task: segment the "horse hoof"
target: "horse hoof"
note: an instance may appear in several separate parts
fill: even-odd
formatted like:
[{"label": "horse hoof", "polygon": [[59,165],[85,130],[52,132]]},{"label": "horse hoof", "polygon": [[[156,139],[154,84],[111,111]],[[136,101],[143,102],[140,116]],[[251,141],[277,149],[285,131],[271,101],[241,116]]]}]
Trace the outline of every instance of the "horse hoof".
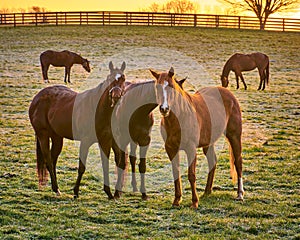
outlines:
[{"label": "horse hoof", "polygon": [[192,209],[198,209],[198,202],[196,203],[191,203],[193,204],[189,207]]},{"label": "horse hoof", "polygon": [[58,190],[57,189],[56,195],[57,197],[61,196],[61,192]]},{"label": "horse hoof", "polygon": [[243,196],[239,196],[234,200],[239,201],[244,201]]},{"label": "horse hoof", "polygon": [[175,208],[178,208],[180,205],[180,200],[176,199],[172,202],[174,203],[171,205]]},{"label": "horse hoof", "polygon": [[116,190],[114,195],[113,199],[120,199],[122,192]]},{"label": "horse hoof", "polygon": [[173,202],[172,207],[172,208],[176,208],[176,209],[180,208],[180,205],[178,204],[174,204]]},{"label": "horse hoof", "polygon": [[147,193],[143,193],[142,196],[142,200],[146,200],[145,201],[149,199],[149,197],[145,194]]},{"label": "horse hoof", "polygon": [[78,199],[78,195],[75,195],[73,196],[74,200]]}]

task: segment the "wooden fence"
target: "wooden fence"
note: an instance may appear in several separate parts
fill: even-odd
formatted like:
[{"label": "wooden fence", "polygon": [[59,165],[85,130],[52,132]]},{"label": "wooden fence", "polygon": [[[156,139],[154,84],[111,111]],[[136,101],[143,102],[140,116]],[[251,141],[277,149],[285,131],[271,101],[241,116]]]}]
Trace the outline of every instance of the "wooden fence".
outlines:
[{"label": "wooden fence", "polygon": [[[53,12],[31,13],[20,13],[0,14],[0,26],[28,26],[33,25],[37,26],[44,25],[135,25],[158,26],[179,26],[202,27],[230,28],[245,29],[260,29],[260,25],[257,17],[241,16],[215,15],[191,14],[159,13],[145,12],[121,12],[95,11],[92,12]],[[300,31],[300,19],[280,18],[269,18],[269,19],[265,27],[266,30],[283,31]]]}]

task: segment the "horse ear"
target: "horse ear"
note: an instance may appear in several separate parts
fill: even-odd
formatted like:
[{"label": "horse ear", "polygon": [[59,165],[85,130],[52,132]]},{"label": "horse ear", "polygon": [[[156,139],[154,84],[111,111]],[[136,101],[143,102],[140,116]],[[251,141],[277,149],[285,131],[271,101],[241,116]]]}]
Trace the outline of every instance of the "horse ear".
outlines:
[{"label": "horse ear", "polygon": [[123,72],[124,71],[126,67],[126,63],[124,62],[123,62],[120,70]]},{"label": "horse ear", "polygon": [[169,77],[173,77],[174,75],[174,69],[175,68],[171,67],[168,73]]},{"label": "horse ear", "polygon": [[112,70],[113,72],[114,68],[112,61],[109,62],[109,68],[111,72]]},{"label": "horse ear", "polygon": [[156,72],[150,69],[149,70],[154,77],[158,80],[160,74],[159,74]]},{"label": "horse ear", "polygon": [[177,84],[183,89],[183,83],[186,81],[187,77],[183,79],[178,81],[176,79]]}]

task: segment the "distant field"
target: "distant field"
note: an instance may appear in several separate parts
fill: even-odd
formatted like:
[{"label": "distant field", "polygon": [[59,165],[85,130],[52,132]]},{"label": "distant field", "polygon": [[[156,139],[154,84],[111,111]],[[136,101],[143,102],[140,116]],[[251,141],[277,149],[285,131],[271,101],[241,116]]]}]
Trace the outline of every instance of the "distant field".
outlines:
[{"label": "distant field", "polygon": [[[124,238],[175,239],[179,238],[202,239],[299,239],[300,211],[300,133],[299,129],[300,103],[300,34],[262,31],[244,31],[225,29],[153,27],[134,27],[67,26],[63,27],[34,27],[0,28],[0,104],[0,239],[69,239]],[[66,49],[79,53],[91,61],[92,71],[89,75],[79,66],[74,66],[71,73],[72,89],[79,91],[92,87],[106,78],[109,59],[119,66],[123,60],[127,62],[127,80],[151,79],[148,69],[167,70],[173,65],[179,77],[188,77],[187,89],[192,90],[208,85],[220,85],[219,78],[226,60],[235,52],[248,53],[258,51],[266,53],[270,58],[270,84],[264,92],[258,91],[258,74],[256,70],[244,74],[249,90],[236,90],[234,75],[230,75],[229,88],[240,102],[243,116],[243,147],[245,202],[234,202],[236,192],[229,177],[228,145],[221,140],[218,146],[218,163],[214,185],[216,189],[209,197],[201,198],[198,210],[190,210],[191,193],[187,177],[186,159],[182,156],[182,179],[184,188],[182,205],[178,210],[171,207],[174,193],[170,163],[165,153],[159,131],[159,115],[157,111],[147,162],[146,184],[150,197],[149,201],[141,201],[139,193],[132,193],[128,181],[122,199],[110,202],[103,191],[102,170],[95,167],[100,162],[97,147],[91,149],[87,171],[83,178],[79,200],[73,200],[73,187],[77,176],[78,148],[74,142],[66,141],[58,162],[58,181],[62,196],[57,198],[49,185],[42,191],[38,191],[36,169],[34,133],[28,118],[28,107],[34,95],[45,86],[42,79],[38,55],[47,49],[60,50]],[[199,149],[197,180],[198,194],[202,195],[206,183],[207,163]],[[50,84],[63,84],[64,69],[50,67],[49,74]],[[111,180],[113,189],[114,160],[111,160]]]}]

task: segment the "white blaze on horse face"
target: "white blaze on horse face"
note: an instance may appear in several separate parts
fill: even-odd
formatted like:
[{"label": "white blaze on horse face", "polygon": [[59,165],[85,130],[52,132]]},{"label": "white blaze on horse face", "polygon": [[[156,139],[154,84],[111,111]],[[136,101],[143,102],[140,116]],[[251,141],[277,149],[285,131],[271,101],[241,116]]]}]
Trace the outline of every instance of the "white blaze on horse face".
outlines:
[{"label": "white blaze on horse face", "polygon": [[117,75],[116,73],[115,80],[117,80],[118,81],[121,76],[122,75],[118,73]]},{"label": "white blaze on horse face", "polygon": [[163,103],[161,107],[164,109],[167,109],[168,108],[167,95],[166,87],[168,86],[168,82],[166,81],[164,81],[163,88],[163,99],[164,99]]}]

